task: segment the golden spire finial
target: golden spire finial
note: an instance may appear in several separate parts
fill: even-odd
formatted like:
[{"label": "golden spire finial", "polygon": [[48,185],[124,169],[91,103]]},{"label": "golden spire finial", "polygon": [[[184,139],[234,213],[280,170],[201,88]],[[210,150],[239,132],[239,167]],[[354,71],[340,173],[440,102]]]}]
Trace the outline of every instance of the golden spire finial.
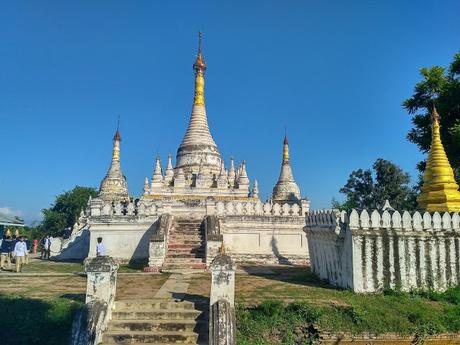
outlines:
[{"label": "golden spire finial", "polygon": [[440,212],[456,212],[460,211],[460,193],[454,177],[453,170],[450,164],[441,140],[439,119],[440,117],[434,105],[430,116],[432,120],[431,129],[432,138],[423,179],[422,192],[417,199],[419,206],[431,212],[437,211]]},{"label": "golden spire finial", "polygon": [[195,70],[195,90],[194,105],[204,105],[204,72],[206,69],[206,65],[203,58],[202,53],[202,35],[199,31],[198,48],[198,53],[197,58],[192,68]]},{"label": "golden spire finial", "polygon": [[119,129],[120,121],[120,115],[118,116],[117,125],[117,129],[113,139],[114,145],[113,143],[113,147],[112,160],[120,160],[120,145],[121,137]]},{"label": "golden spire finial", "polygon": [[286,126],[285,129],[285,135],[283,143],[284,147],[283,148],[283,163],[288,163],[289,161],[289,149],[287,133]]},{"label": "golden spire finial", "polygon": [[116,132],[113,139],[115,141],[121,141],[121,136],[119,131],[120,123],[120,115],[118,115],[117,123],[117,127]]}]

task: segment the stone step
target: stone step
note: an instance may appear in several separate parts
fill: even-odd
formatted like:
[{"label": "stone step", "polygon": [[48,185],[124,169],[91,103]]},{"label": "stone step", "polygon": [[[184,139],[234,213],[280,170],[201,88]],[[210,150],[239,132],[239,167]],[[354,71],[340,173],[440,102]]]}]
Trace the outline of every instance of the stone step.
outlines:
[{"label": "stone step", "polygon": [[186,232],[182,233],[170,233],[168,237],[169,238],[188,238],[199,239],[203,239],[203,241],[205,237],[200,234],[192,232],[188,233],[184,233]]},{"label": "stone step", "polygon": [[135,311],[133,310],[125,310],[119,311],[115,310],[112,314],[112,320],[143,320],[147,319],[166,320],[194,320],[205,319],[208,313],[197,310],[184,309],[164,310],[145,310],[140,309]]},{"label": "stone step", "polygon": [[177,231],[179,232],[186,231],[203,232],[205,232],[200,228],[202,227],[190,226],[172,226],[169,231],[172,232]]},{"label": "stone step", "polygon": [[169,245],[175,245],[193,247],[199,247],[204,246],[204,241],[203,241],[200,239],[191,240],[175,239],[171,239],[170,237],[168,245],[169,248]]},{"label": "stone step", "polygon": [[183,234],[173,233],[175,234],[171,234],[167,237],[170,239],[175,239],[192,240],[204,240],[204,237],[198,234]]},{"label": "stone step", "polygon": [[206,263],[202,262],[198,263],[184,263],[174,262],[172,263],[167,263],[163,264],[161,271],[166,272],[164,271],[173,270],[178,270],[178,271],[190,269],[195,270],[193,269],[202,270],[206,269]]},{"label": "stone step", "polygon": [[203,247],[203,245],[199,244],[195,245],[176,243],[169,243],[168,245],[168,249],[180,250],[183,249],[202,249]]},{"label": "stone step", "polygon": [[185,223],[175,223],[177,224],[173,224],[171,228],[174,229],[182,229],[186,228],[191,229],[189,228],[198,229],[202,229],[201,224]]},{"label": "stone step", "polygon": [[166,253],[166,258],[176,259],[199,258],[203,259],[204,257],[204,253],[187,253],[183,252],[177,253],[168,251],[167,255]]},{"label": "stone step", "polygon": [[130,344],[154,342],[161,343],[190,344],[196,344],[199,338],[199,334],[191,332],[172,332],[164,331],[160,332],[142,331],[107,331],[103,336],[103,342],[123,344]]},{"label": "stone step", "polygon": [[208,325],[206,320],[194,321],[196,320],[155,320],[150,319],[146,320],[114,320],[109,322],[108,328],[108,332],[113,331],[151,331],[160,332],[165,331],[202,333],[206,333]]},{"label": "stone step", "polygon": [[141,309],[144,310],[174,310],[178,309],[183,310],[207,310],[208,306],[208,301],[206,300],[197,299],[196,301],[174,301],[170,299],[160,299],[156,300],[148,299],[143,300],[125,300],[115,301],[115,311],[128,311],[126,310],[136,311]]},{"label": "stone step", "polygon": [[169,234],[198,234],[202,235],[203,234],[200,230],[196,229],[171,229],[169,232]]},{"label": "stone step", "polygon": [[202,223],[198,222],[174,222],[173,225],[173,227],[191,227],[200,228],[202,227]]},{"label": "stone step", "polygon": [[167,263],[176,263],[180,264],[197,263],[202,263],[204,259],[204,256],[203,258],[193,257],[186,257],[182,258],[180,257],[176,258],[172,258],[168,256],[167,255],[164,262]]},{"label": "stone step", "polygon": [[198,225],[203,223],[203,219],[189,219],[179,218],[175,218],[174,221],[175,224],[198,224]]},{"label": "stone step", "polygon": [[168,249],[167,254],[167,256],[174,255],[183,255],[181,254],[190,255],[195,255],[204,256],[205,252],[204,248],[200,248],[202,249],[179,249],[181,250],[173,249]]}]

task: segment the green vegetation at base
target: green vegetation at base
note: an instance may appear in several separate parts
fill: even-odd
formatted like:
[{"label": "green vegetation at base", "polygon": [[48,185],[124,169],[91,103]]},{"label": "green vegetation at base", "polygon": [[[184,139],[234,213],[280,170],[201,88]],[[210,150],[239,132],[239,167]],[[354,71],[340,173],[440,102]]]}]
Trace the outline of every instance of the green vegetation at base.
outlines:
[{"label": "green vegetation at base", "polygon": [[315,304],[315,300],[286,303],[278,300],[265,301],[256,306],[239,305],[237,309],[237,334],[238,344],[247,345],[292,344],[309,344],[315,342],[321,333],[333,333],[350,332],[354,334],[367,333],[381,334],[388,333],[398,333],[404,335],[415,335],[421,337],[443,333],[452,333],[460,331],[460,287],[450,289],[444,293],[426,292],[417,292],[405,293],[394,291],[387,291],[383,294],[372,294],[362,295],[354,294],[348,291],[343,291],[342,302],[333,301],[328,304]]},{"label": "green vegetation at base", "polygon": [[9,297],[0,294],[0,309],[3,315],[0,330],[0,341],[2,344],[17,345],[36,345],[34,344],[60,345],[69,343],[72,319],[72,315],[83,303],[63,298],[36,299],[19,296]]}]

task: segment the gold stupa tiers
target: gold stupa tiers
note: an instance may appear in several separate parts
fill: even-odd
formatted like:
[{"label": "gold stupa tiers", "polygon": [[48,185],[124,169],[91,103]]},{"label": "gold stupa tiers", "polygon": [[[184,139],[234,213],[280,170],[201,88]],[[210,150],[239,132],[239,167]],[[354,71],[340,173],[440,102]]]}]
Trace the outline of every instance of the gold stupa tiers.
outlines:
[{"label": "gold stupa tiers", "polygon": [[455,180],[453,170],[450,164],[441,141],[440,133],[439,114],[434,106],[432,114],[432,140],[423,180],[422,192],[417,199],[417,201],[420,207],[430,212],[460,212],[460,193],[458,190],[458,186]]}]

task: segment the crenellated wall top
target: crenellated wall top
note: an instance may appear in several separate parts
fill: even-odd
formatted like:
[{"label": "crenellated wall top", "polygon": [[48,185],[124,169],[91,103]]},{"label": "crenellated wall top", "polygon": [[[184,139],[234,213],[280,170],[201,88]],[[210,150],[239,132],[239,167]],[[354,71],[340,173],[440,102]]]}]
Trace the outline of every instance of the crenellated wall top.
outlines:
[{"label": "crenellated wall top", "polygon": [[354,209],[348,213],[333,209],[331,210],[317,210],[306,213],[306,227],[310,230],[329,228],[336,231],[339,228],[348,228],[351,230],[370,230],[389,229],[403,231],[460,231],[460,217],[459,213],[450,213],[446,212],[441,214],[437,212],[431,213],[427,212],[421,213],[417,211],[411,213],[407,211],[402,212],[389,210],[382,211],[374,210],[369,213],[366,209],[359,212]]}]

